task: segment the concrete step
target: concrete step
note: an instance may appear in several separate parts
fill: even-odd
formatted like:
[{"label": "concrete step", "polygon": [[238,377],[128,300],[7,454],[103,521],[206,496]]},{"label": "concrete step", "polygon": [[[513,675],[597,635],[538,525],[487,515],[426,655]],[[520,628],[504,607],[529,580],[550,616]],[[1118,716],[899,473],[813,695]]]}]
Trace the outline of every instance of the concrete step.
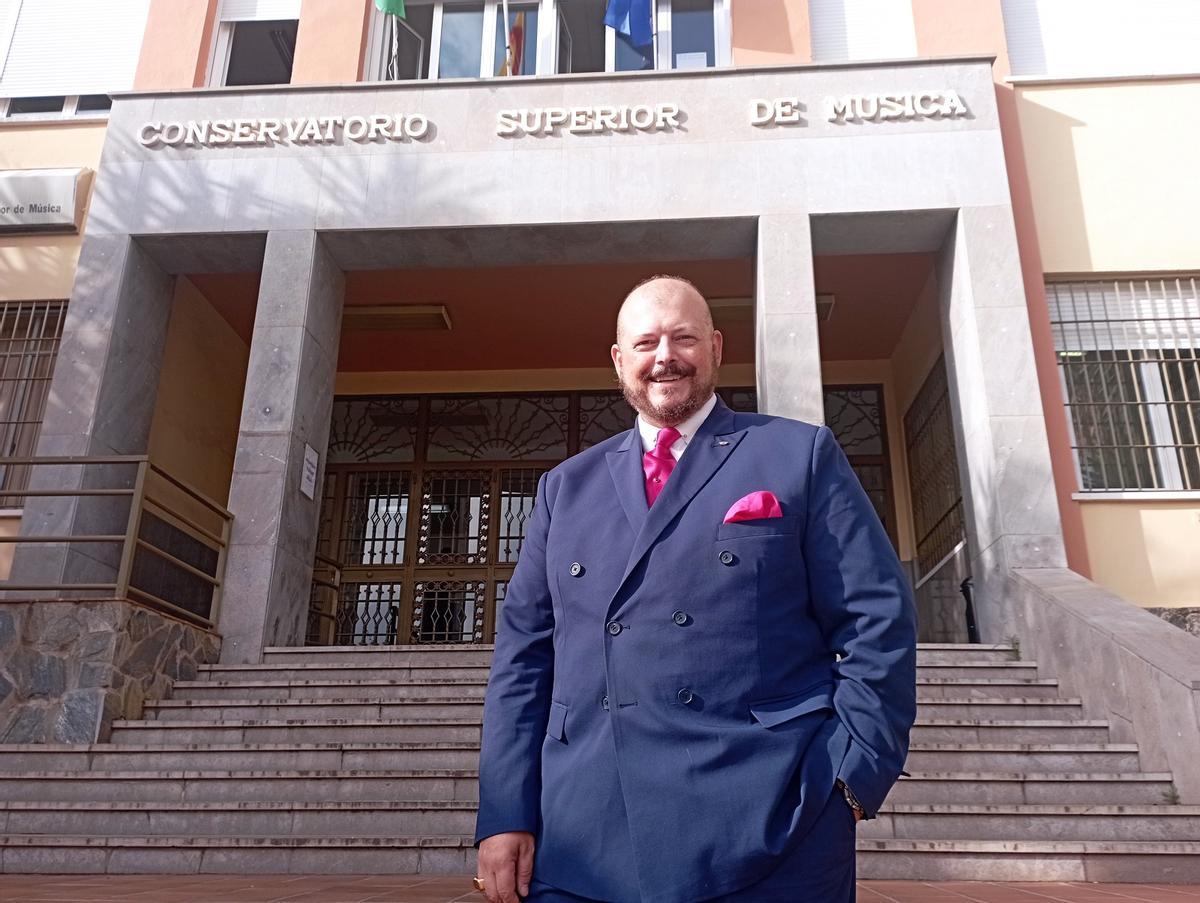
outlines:
[{"label": "concrete step", "polygon": [[[274,680],[252,681],[182,681],[176,684],[169,703],[181,706],[209,700],[227,704],[245,701],[332,700],[341,703],[392,700],[398,701],[443,698],[482,698],[486,687],[486,679],[429,680],[377,679],[298,681]],[[1057,696],[1058,686],[1056,680],[1007,677],[992,678],[943,676],[928,678],[918,677],[916,682],[919,699],[962,698],[1045,698]]]},{"label": "concrete step", "polygon": [[889,793],[886,804],[961,805],[1158,805],[1175,800],[1175,790],[1170,773],[1119,772],[1104,773],[1060,772],[1056,773],[1015,771],[1005,772],[919,772],[910,770],[912,775],[902,777]]},{"label": "concrete step", "polygon": [[179,802],[0,802],[0,833],[21,834],[75,834],[136,836],[159,835],[293,837],[316,836],[374,836],[385,837],[463,835],[474,833],[477,805],[472,801],[416,801],[356,802],[249,802],[219,803]]},{"label": "concrete step", "polygon": [[[167,744],[161,745],[99,744],[84,748],[28,746],[0,749],[0,767],[9,773],[49,771],[196,770],[422,770],[473,769],[478,767],[479,742],[413,741],[358,743],[344,740],[340,742],[275,744]],[[1009,770],[1129,772],[1138,770],[1137,746],[1129,744],[913,744],[906,765],[909,771],[953,771],[980,766],[997,771]]]},{"label": "concrete step", "polygon": [[163,771],[82,772],[62,771],[0,773],[0,801],[19,802],[255,802],[352,802],[366,800],[412,801],[427,800],[478,802],[478,773],[473,770],[414,771],[394,770],[335,770],[209,771],[187,770]]},{"label": "concrete step", "polygon": [[[145,720],[240,721],[294,720],[306,722],[328,720],[386,720],[402,717],[437,718],[473,717],[482,718],[483,698],[481,688],[472,694],[429,698],[421,696],[391,699],[178,699],[147,701],[143,714]],[[953,719],[1038,718],[1062,719],[1082,715],[1078,699],[1014,696],[926,695],[926,688],[918,688],[918,716]],[[959,686],[959,692],[972,690]]]},{"label": "concrete step", "polygon": [[[417,800],[413,801],[200,803],[196,802],[0,802],[0,834],[75,834],[136,836],[159,835],[292,837],[301,836],[432,836],[473,833],[477,806],[472,802]],[[983,840],[1149,841],[1173,842],[1183,838],[1200,837],[1200,807],[1171,805],[1115,806],[1016,805],[1012,806],[940,805],[897,805],[886,804],[876,819],[861,823],[857,831],[860,840],[949,838]]]},{"label": "concrete step", "polygon": [[1038,666],[1035,662],[1017,661],[994,662],[990,661],[968,662],[929,662],[919,661],[917,668],[917,678],[955,677],[964,678],[1038,678]]},{"label": "concrete step", "polygon": [[960,743],[990,743],[994,742],[1052,744],[1083,743],[1107,743],[1110,738],[1110,724],[1100,720],[1008,720],[986,721],[968,719],[962,720],[939,720],[929,719],[915,723],[911,736],[912,744]]},{"label": "concrete step", "polygon": [[919,700],[951,698],[982,698],[986,699],[1025,698],[1057,698],[1059,694],[1058,682],[1053,679],[1019,678],[945,677],[925,678],[918,676],[916,686]]},{"label": "concrete step", "polygon": [[494,647],[490,644],[429,644],[425,645],[294,647],[269,647],[264,650],[263,662],[268,664],[363,663],[398,665],[418,665],[449,664],[461,667],[469,665],[490,665]]},{"label": "concrete step", "polygon": [[413,873],[459,875],[475,874],[475,855],[469,835],[437,837],[405,836],[391,838],[369,837],[198,837],[187,835],[154,837],[0,834],[0,870],[6,873],[95,874],[180,874],[201,873],[258,874],[394,874]]},{"label": "concrete step", "polygon": [[1093,806],[1035,805],[996,806],[911,804],[907,805],[887,803],[875,819],[861,823],[857,831],[859,838],[880,839],[895,838],[920,839],[933,837],[981,840],[1007,840],[1142,841],[1171,842],[1186,838],[1200,838],[1200,806],[1162,805],[1136,806],[1097,805]]},{"label": "concrete step", "polygon": [[272,680],[285,682],[298,681],[407,681],[477,680],[486,682],[491,666],[425,665],[407,666],[382,664],[330,663],[302,664],[200,665],[197,671],[199,681],[236,683]]},{"label": "concrete step", "polygon": [[935,840],[911,839],[875,840],[862,838],[858,841],[857,875],[858,879],[893,879],[901,875],[907,880],[930,881],[1033,881],[1137,883],[1167,884],[1200,882],[1200,842],[1016,841]]},{"label": "concrete step", "polygon": [[431,699],[420,698],[375,701],[353,700],[164,700],[145,703],[143,714],[146,720],[237,721],[297,720],[306,722],[330,719],[383,720],[399,717],[430,718],[482,718],[483,704],[482,692],[472,696],[460,696]]},{"label": "concrete step", "polygon": [[478,716],[463,718],[425,718],[372,720],[333,719],[316,722],[276,720],[272,721],[221,721],[147,720],[114,722],[111,739],[114,744],[225,744],[268,743],[285,744],[308,743],[345,743],[455,741],[478,742],[482,733]]},{"label": "concrete step", "polygon": [[469,742],[430,741],[378,743],[246,744],[195,745],[191,744],[137,745],[125,744],[99,744],[82,747],[25,745],[16,749],[0,747],[0,769],[6,772],[113,771],[152,770],[160,771],[296,770],[393,770],[418,771],[454,769],[474,769],[478,768],[479,744],[477,737]]},{"label": "concrete step", "polygon": [[339,700],[354,699],[364,700],[407,699],[416,697],[443,698],[447,696],[482,695],[486,685],[486,674],[479,678],[462,679],[380,680],[373,679],[363,680],[290,681],[286,680],[239,681],[180,681],[174,684],[171,700],[220,700],[229,699],[248,700],[335,699]]},{"label": "concrete step", "polygon": [[1031,697],[991,698],[953,697],[931,698],[918,695],[918,718],[937,720],[1074,720],[1081,719],[1083,714],[1081,700],[1077,698],[1045,698]]},{"label": "concrete step", "polygon": [[1066,744],[1056,745],[1022,744],[915,744],[911,745],[905,768],[911,772],[964,771],[972,768],[993,771],[1088,772],[1136,772],[1139,768],[1137,744]]},{"label": "concrete step", "polygon": [[[459,665],[489,665],[495,647],[490,644],[426,644],[428,645],[267,647],[262,658],[265,664],[323,664],[332,663],[405,665],[452,664]],[[979,644],[918,644],[917,651],[918,664],[935,663],[1010,662],[1019,660],[1011,646]]]},{"label": "concrete step", "polygon": [[[13,873],[105,873],[366,874],[422,873],[472,875],[475,863],[469,835],[433,837],[211,837],[181,836],[149,837],[10,834],[0,835],[3,871]],[[859,838],[857,867],[859,879],[889,878],[901,874],[911,880],[1062,881],[1144,883],[1194,883],[1200,880],[1200,842],[984,841]]]}]

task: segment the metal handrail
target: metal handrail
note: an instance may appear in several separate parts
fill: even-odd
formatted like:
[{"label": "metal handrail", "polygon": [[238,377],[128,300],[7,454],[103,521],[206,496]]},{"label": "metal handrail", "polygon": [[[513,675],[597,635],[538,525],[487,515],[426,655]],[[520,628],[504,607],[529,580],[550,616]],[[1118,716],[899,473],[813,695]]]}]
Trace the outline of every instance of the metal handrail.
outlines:
[{"label": "metal handrail", "polygon": [[918,580],[913,587],[914,591],[918,590],[926,583],[930,580],[952,560],[956,557],[966,544],[966,539],[962,540],[929,571]]},{"label": "metal handrail", "polygon": [[[210,628],[215,624],[220,610],[232,515],[226,508],[156,465],[145,455],[115,456],[0,457],[0,468],[11,465],[40,466],[137,465],[133,487],[113,489],[3,489],[0,495],[17,498],[71,497],[81,498],[130,496],[131,501],[124,532],[115,534],[23,535],[0,537],[0,542],[17,545],[91,543],[121,544],[121,555],[115,582],[109,583],[16,584],[6,580],[0,581],[0,590],[15,592],[64,592],[71,591],[110,592],[114,598],[142,602]],[[167,561],[170,565],[210,586],[212,594],[208,617],[192,612],[144,588],[131,585],[136,553],[140,550]],[[215,574],[209,574],[141,537],[140,532],[143,516],[148,511],[217,553]],[[153,474],[219,518],[222,525],[217,533],[204,526],[162,498],[149,494],[148,485]]]},{"label": "metal handrail", "polygon": [[[312,582],[313,590],[310,595],[309,612],[310,617],[326,624],[332,624],[336,629],[337,614],[344,566],[341,562],[318,553],[314,555],[314,564]],[[332,611],[327,611],[319,603],[316,592],[318,588],[331,591],[333,600]],[[320,565],[331,572],[331,579],[324,579],[317,576],[317,570]]]}]

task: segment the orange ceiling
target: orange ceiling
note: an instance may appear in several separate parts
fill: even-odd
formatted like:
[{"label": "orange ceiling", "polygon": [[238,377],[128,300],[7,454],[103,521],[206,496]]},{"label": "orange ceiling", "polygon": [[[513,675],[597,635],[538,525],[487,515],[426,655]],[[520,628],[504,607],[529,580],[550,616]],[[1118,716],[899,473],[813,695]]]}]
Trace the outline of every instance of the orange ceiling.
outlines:
[{"label": "orange ceiling", "polygon": [[[616,308],[626,292],[640,280],[659,271],[689,277],[710,298],[752,296],[755,266],[750,258],[718,261],[665,262],[653,265],[642,264],[357,271],[346,275],[346,305],[445,304],[454,326],[451,331],[343,332],[339,352],[339,371],[535,369],[608,366]],[[837,296],[832,318],[821,327],[822,358],[826,360],[877,359],[889,357],[919,293],[932,272],[933,260],[929,254],[818,257],[814,264],[817,291]],[[242,338],[249,343],[258,288],[258,274],[202,274],[189,277]],[[726,363],[751,363],[754,356],[753,322],[748,310],[744,318],[725,324]]]}]

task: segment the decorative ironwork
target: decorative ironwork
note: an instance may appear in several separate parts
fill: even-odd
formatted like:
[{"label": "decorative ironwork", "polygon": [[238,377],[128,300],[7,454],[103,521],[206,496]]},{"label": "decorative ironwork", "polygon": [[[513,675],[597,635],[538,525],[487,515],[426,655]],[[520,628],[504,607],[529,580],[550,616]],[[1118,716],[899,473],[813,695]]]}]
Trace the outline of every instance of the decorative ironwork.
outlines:
[{"label": "decorative ironwork", "polygon": [[[62,301],[0,302],[0,456],[8,458],[28,457],[34,454],[60,342],[66,306]],[[30,464],[0,464],[0,489],[24,490],[28,487]],[[0,496],[0,507],[18,507],[24,501],[20,498]]]},{"label": "decorative ironwork", "polygon": [[543,469],[503,469],[500,474],[500,483],[496,562],[515,564],[533,511],[539,478],[547,471]]},{"label": "decorative ironwork", "polygon": [[491,639],[487,642],[494,642],[499,619],[499,615],[502,604],[506,598],[509,580],[498,580],[495,584],[494,594],[495,592],[494,612],[495,614],[493,627],[491,633]]},{"label": "decorative ironwork", "polygon": [[407,396],[337,398],[334,403],[327,459],[327,464],[366,463],[408,463],[414,461],[419,418],[420,398]]},{"label": "decorative ironwork", "polygon": [[965,537],[962,495],[951,415],[948,384],[944,360],[940,357],[904,416],[904,426],[909,469],[915,533],[917,578],[927,573],[953,550]]},{"label": "decorative ironwork", "polygon": [[402,593],[402,584],[398,582],[352,582],[342,584],[341,599],[336,618],[336,645],[394,645]]},{"label": "decorative ironwork", "polygon": [[429,402],[428,461],[517,461],[541,458],[560,461],[568,455],[568,421],[569,397],[565,395],[515,396],[433,398]]},{"label": "decorative ironwork", "polygon": [[580,396],[578,420],[580,450],[586,449],[628,429],[634,424],[636,413],[619,392],[584,394]]},{"label": "decorative ironwork", "polygon": [[824,395],[824,409],[826,421],[847,456],[878,456],[884,454],[884,427],[881,389],[876,386],[858,386],[825,390]]},{"label": "decorative ironwork", "polygon": [[1046,285],[1051,321],[1081,486],[1085,491],[1200,490],[1200,278],[1191,276],[1178,278],[1056,283]]},{"label": "decorative ironwork", "polygon": [[483,581],[431,581],[417,583],[415,587],[411,639],[415,643],[459,643],[482,642],[483,632],[483,602],[486,585]]},{"label": "decorative ironwork", "polygon": [[420,533],[417,561],[418,565],[478,564],[484,562],[487,548],[491,497],[491,474],[486,471],[427,471],[424,481],[420,518]]},{"label": "decorative ironwork", "polygon": [[403,564],[405,560],[407,515],[409,502],[411,473],[405,469],[348,472],[340,561],[347,565],[390,565]]}]

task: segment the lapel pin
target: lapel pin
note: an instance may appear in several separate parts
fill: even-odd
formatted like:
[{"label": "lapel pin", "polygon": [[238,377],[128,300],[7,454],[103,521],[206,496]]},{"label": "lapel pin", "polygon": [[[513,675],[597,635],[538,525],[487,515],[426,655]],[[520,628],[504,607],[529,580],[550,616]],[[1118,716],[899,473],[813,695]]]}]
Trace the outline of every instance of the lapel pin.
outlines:
[{"label": "lapel pin", "polygon": [[717,446],[725,446],[729,445],[729,441],[725,439],[717,439]]}]

